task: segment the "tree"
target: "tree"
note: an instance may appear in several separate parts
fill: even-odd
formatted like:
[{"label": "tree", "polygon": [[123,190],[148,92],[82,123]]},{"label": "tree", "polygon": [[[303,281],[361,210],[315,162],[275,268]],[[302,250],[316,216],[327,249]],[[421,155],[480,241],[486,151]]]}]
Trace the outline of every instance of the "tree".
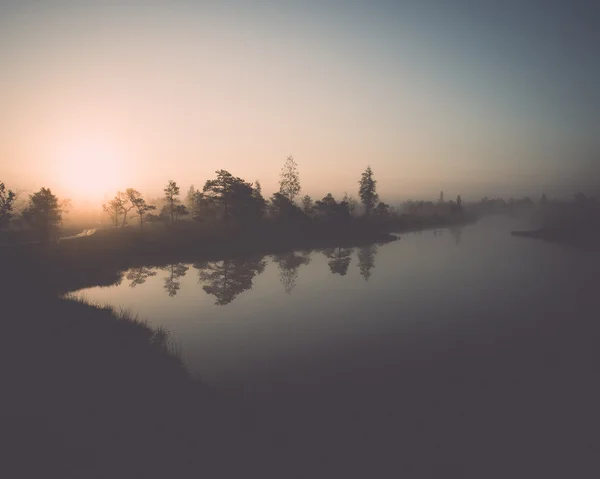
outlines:
[{"label": "tree", "polygon": [[286,196],[279,192],[275,192],[272,197],[270,204],[270,213],[272,217],[279,219],[287,219],[298,218],[302,216],[302,213],[299,207],[295,204]]},{"label": "tree", "polygon": [[173,215],[175,223],[182,217],[188,215],[189,213],[188,209],[182,204],[178,204],[180,205],[176,205],[173,211]]},{"label": "tree", "polygon": [[216,180],[208,180],[205,185],[203,190],[211,200],[224,207],[224,218],[227,226],[230,217],[242,222],[251,222],[261,218],[264,213],[266,203],[260,192],[249,183],[238,177],[235,177],[225,170],[218,170]]},{"label": "tree", "polygon": [[444,192],[442,191],[440,191],[439,200],[437,201],[441,204],[445,203],[444,202]]},{"label": "tree", "polygon": [[155,205],[148,205],[142,197],[140,192],[132,188],[126,190],[128,200],[134,209],[139,218],[140,228],[143,228],[143,224],[148,215],[148,212],[156,209]]},{"label": "tree", "polygon": [[232,197],[232,186],[236,179],[227,170],[216,170],[217,178],[213,180],[208,180],[203,188],[203,192],[208,194],[212,198],[214,202],[224,207],[224,219],[227,225],[229,214],[229,208]]},{"label": "tree", "polygon": [[130,197],[130,191],[136,192],[136,190],[129,188],[124,194],[120,192],[118,194],[122,196],[123,199],[122,204],[122,215],[123,217],[121,226],[124,227],[127,223],[127,216],[130,211],[135,208],[135,205],[131,202]]},{"label": "tree", "polygon": [[289,199],[293,203],[296,196],[300,193],[301,189],[297,164],[292,156],[289,156],[286,160],[280,174],[280,193]]},{"label": "tree", "polygon": [[348,207],[348,210],[351,216],[354,216],[356,210],[357,202],[355,198],[351,195],[349,196],[345,191],[344,196],[342,201],[347,203]]},{"label": "tree", "polygon": [[383,202],[379,202],[375,210],[375,215],[380,218],[385,218],[390,216],[389,207],[390,209],[389,205]]},{"label": "tree", "polygon": [[189,212],[193,213],[195,207],[197,190],[195,188],[193,184],[192,184],[188,190],[186,196],[186,198],[185,203],[187,207]]},{"label": "tree", "polygon": [[61,218],[61,212],[58,198],[52,194],[51,190],[47,188],[41,188],[40,191],[30,195],[28,205],[22,214],[25,221],[33,227],[37,232],[41,241],[46,241],[56,234]]},{"label": "tree", "polygon": [[460,193],[458,196],[457,194],[456,204],[457,204],[459,209],[462,209],[462,199]]},{"label": "tree", "polygon": [[16,198],[16,194],[10,190],[6,190],[5,184],[0,182],[0,229],[7,227],[12,217],[12,213],[14,205]]},{"label": "tree", "polygon": [[331,219],[336,216],[338,206],[337,202],[331,193],[329,193],[321,200],[317,200],[314,207],[315,211],[323,218],[327,219]]},{"label": "tree", "polygon": [[[118,218],[125,217],[124,220],[126,220],[125,214],[125,210],[127,201],[128,201],[126,195],[122,192],[119,191],[114,198],[107,203],[102,205],[103,210],[108,214],[110,218],[114,220],[115,224],[115,228],[118,228],[120,223]],[[123,221],[122,225],[124,226],[125,222]]]},{"label": "tree", "polygon": [[377,182],[373,177],[372,167],[368,166],[361,176],[359,183],[359,196],[365,209],[365,213],[368,217],[377,204],[379,199],[376,189],[376,184]]},{"label": "tree", "polygon": [[312,211],[314,207],[313,201],[309,195],[305,195],[302,199],[302,208],[305,215],[309,215]]},{"label": "tree", "polygon": [[180,200],[178,197],[180,194],[180,189],[177,185],[175,181],[169,180],[168,184],[163,190],[165,194],[164,198],[165,202],[165,211],[166,215],[170,218],[171,224],[174,224],[176,220],[176,207],[180,204]]},{"label": "tree", "polygon": [[260,182],[257,178],[254,183],[254,195],[257,197],[261,197],[262,199],[262,187]]}]

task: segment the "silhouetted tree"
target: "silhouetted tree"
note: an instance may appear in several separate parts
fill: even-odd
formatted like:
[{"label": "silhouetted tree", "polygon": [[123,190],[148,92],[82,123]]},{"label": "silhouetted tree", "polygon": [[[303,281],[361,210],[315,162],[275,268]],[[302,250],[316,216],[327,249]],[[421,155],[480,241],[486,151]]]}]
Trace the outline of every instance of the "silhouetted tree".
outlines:
[{"label": "silhouetted tree", "polygon": [[444,192],[442,191],[440,191],[439,200],[437,201],[441,204],[445,203],[444,202]]},{"label": "silhouetted tree", "polygon": [[227,224],[229,217],[229,208],[232,197],[232,186],[236,180],[228,171],[224,170],[216,170],[217,178],[214,180],[208,180],[203,189],[204,193],[208,193],[215,203],[224,206],[224,219]]},{"label": "silhouetted tree", "polygon": [[275,192],[271,198],[270,205],[270,213],[273,218],[280,219],[290,219],[302,217],[302,210],[286,196],[279,192]]},{"label": "silhouetted tree", "polygon": [[164,280],[164,288],[168,293],[170,297],[174,297],[178,292],[180,288],[180,278],[184,277],[189,268],[182,263],[175,263],[167,266],[161,269],[166,269],[168,272],[168,276]]},{"label": "silhouetted tree", "polygon": [[329,193],[322,199],[316,201],[314,208],[317,213],[323,218],[331,218],[335,216],[337,212],[337,202],[331,193]]},{"label": "silhouetted tree", "polygon": [[300,254],[293,252],[275,255],[274,255],[273,260],[278,265],[280,280],[287,294],[291,294],[291,291],[295,288],[298,275],[298,270],[300,266],[310,264],[310,253]]},{"label": "silhouetted tree", "polygon": [[367,281],[368,281],[372,274],[371,271],[375,266],[375,257],[377,253],[377,245],[373,244],[369,245],[365,245],[358,250],[358,264],[361,276]]},{"label": "silhouetted tree", "polygon": [[12,191],[6,189],[4,183],[0,183],[0,229],[8,226],[12,217],[13,211],[14,203],[16,199],[16,194]]},{"label": "silhouetted tree", "polygon": [[52,194],[50,189],[41,187],[40,191],[30,195],[29,204],[22,214],[24,220],[34,228],[37,232],[41,241],[45,241],[51,238],[56,232],[61,219],[61,212],[58,198]]},{"label": "silhouetted tree", "polygon": [[119,219],[121,215],[122,207],[122,200],[118,194],[115,198],[102,205],[103,211],[108,214],[111,219],[114,223],[115,228],[119,228]]},{"label": "silhouetted tree", "polygon": [[129,287],[134,288],[139,285],[144,284],[149,277],[156,276],[157,272],[151,268],[145,267],[140,267],[138,268],[133,268],[128,271],[126,275],[126,279],[131,282],[130,283]]},{"label": "silhouetted tree", "polygon": [[350,219],[350,215],[347,202],[343,201],[338,203],[332,195],[329,192],[322,200],[318,200],[315,204],[314,209],[320,218],[331,222],[340,223],[346,222]]},{"label": "silhouetted tree", "polygon": [[128,188],[126,192],[128,200],[132,206],[139,218],[140,228],[143,228],[144,219],[145,220],[149,214],[148,212],[156,209],[155,205],[148,205],[142,197],[140,192],[132,188]]},{"label": "silhouetted tree", "polygon": [[292,156],[288,156],[280,174],[280,193],[289,199],[293,203],[296,196],[300,193],[301,189],[297,164]]},{"label": "silhouetted tree", "polygon": [[302,199],[302,208],[305,215],[309,215],[312,213],[314,206],[313,201],[309,195],[305,195]]},{"label": "silhouetted tree", "polygon": [[380,218],[385,218],[390,216],[389,207],[389,205],[383,202],[379,202],[375,210],[375,215]]},{"label": "silhouetted tree", "polygon": [[377,182],[373,177],[372,167],[368,166],[361,176],[359,183],[359,196],[365,209],[365,213],[367,216],[371,214],[372,210],[374,209],[378,202],[379,197],[376,191],[376,184]]},{"label": "silhouetted tree", "polygon": [[357,204],[357,202],[355,198],[351,195],[349,196],[346,191],[345,193],[342,201],[347,203],[348,207],[349,215],[354,216],[356,210]]},{"label": "silhouetted tree", "polygon": [[240,223],[251,223],[259,220],[263,217],[266,207],[266,203],[261,193],[250,184],[239,178],[235,178],[231,188],[232,192],[232,199],[230,207],[231,216]]},{"label": "silhouetted tree", "polygon": [[185,216],[189,214],[189,212],[186,207],[182,204],[178,204],[180,205],[176,205],[173,211],[173,214],[174,222],[177,223],[181,217]]},{"label": "silhouetted tree", "polygon": [[215,304],[221,306],[229,304],[234,300],[236,296],[245,291],[252,288],[252,282],[255,276],[262,273],[265,269],[266,263],[263,258],[237,258],[220,261],[206,262],[193,264],[199,271],[199,277],[200,281],[209,283],[202,287],[206,293],[214,295],[217,298]]},{"label": "silhouetted tree", "polygon": [[351,261],[352,248],[346,248],[338,247],[324,250],[323,254],[329,259],[328,264],[332,273],[334,274],[338,274],[342,276],[346,275]]},{"label": "silhouetted tree", "polygon": [[257,178],[254,183],[254,194],[257,198],[258,197],[262,198],[262,187],[260,182]]},{"label": "silhouetted tree", "polygon": [[462,210],[462,199],[460,194],[458,195],[457,196],[456,203],[458,207],[459,210]]},{"label": "silhouetted tree", "polygon": [[134,210],[135,206],[131,200],[131,196],[136,193],[140,194],[133,188],[128,188],[124,193],[118,192],[122,199],[121,211],[122,215],[122,222],[121,226],[124,227],[127,223],[127,218],[129,211]]},{"label": "silhouetted tree", "polygon": [[171,224],[175,224],[176,218],[176,208],[181,202],[179,198],[180,193],[180,189],[177,185],[175,181],[169,180],[168,185],[164,188],[165,212],[170,219]]},{"label": "silhouetted tree", "polygon": [[545,193],[543,193],[540,202],[542,207],[545,207],[547,204],[547,198]]}]

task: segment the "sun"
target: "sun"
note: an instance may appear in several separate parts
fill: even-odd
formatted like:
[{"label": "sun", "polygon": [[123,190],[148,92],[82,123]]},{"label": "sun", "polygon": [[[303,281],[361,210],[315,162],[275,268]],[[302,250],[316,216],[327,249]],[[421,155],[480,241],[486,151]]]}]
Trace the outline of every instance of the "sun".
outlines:
[{"label": "sun", "polygon": [[63,188],[73,199],[90,201],[101,200],[107,195],[113,195],[122,183],[122,173],[123,159],[114,148],[102,143],[90,141],[73,143],[61,153],[58,159],[59,167],[59,180]]}]

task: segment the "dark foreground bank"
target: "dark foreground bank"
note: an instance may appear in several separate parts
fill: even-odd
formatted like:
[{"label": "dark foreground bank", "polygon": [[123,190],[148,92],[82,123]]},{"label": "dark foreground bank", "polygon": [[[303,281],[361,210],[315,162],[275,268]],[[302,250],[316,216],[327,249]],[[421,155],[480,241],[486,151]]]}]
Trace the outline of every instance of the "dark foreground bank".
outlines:
[{"label": "dark foreground bank", "polygon": [[190,377],[178,356],[165,331],[152,329],[128,314],[69,300],[43,300],[33,297],[21,297],[18,301],[2,298],[2,334],[0,338],[0,376],[2,380],[2,395],[0,401],[0,448],[2,452],[0,476],[15,478],[47,477],[56,478],[92,478],[236,477],[248,470],[264,471],[265,460],[256,463],[263,455],[258,441],[254,439],[237,409],[228,406],[223,398],[218,398],[197,379]]}]

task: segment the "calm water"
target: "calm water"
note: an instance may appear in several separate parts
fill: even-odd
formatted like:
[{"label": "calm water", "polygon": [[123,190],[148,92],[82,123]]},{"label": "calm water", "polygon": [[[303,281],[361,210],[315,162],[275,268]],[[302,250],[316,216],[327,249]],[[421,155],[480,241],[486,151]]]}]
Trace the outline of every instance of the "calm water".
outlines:
[{"label": "calm water", "polygon": [[466,331],[475,323],[504,324],[540,314],[557,295],[562,295],[572,285],[574,274],[591,274],[596,257],[542,242],[510,237],[509,230],[524,226],[505,218],[490,218],[466,227],[406,234],[394,243],[349,249],[298,251],[283,255],[233,259],[217,262],[169,265],[163,268],[144,268],[127,271],[119,285],[86,289],[80,292],[90,301],[129,309],[154,326],[162,326],[170,331],[191,371],[213,385],[234,388],[247,383],[276,385],[278,372],[299,371],[293,381],[314,380],[316,370],[325,377],[332,372],[327,368],[335,363],[336,374],[345,367],[349,374],[360,364],[365,373],[395,366],[389,355],[415,334],[437,335],[450,328]]}]

